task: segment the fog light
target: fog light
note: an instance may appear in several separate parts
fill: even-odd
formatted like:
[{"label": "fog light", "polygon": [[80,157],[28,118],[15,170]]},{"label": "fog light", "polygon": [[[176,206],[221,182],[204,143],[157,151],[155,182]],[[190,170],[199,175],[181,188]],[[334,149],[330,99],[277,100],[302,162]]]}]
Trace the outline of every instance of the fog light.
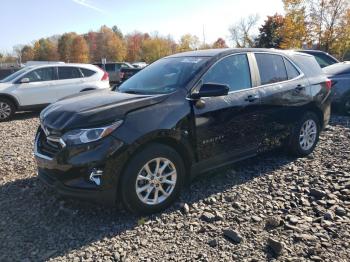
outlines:
[{"label": "fog light", "polygon": [[92,169],[89,179],[93,182],[98,186],[101,184],[101,176],[103,175],[103,171],[99,169],[93,168],[95,169]]}]

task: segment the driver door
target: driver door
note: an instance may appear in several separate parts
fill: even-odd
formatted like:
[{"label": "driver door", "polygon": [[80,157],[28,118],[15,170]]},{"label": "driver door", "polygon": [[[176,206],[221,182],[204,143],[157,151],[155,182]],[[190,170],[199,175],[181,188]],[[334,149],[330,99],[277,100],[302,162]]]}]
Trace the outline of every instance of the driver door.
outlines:
[{"label": "driver door", "polygon": [[226,96],[202,98],[203,107],[196,107],[196,102],[193,106],[194,110],[196,130],[198,159],[206,166],[215,166],[229,162],[239,158],[256,154],[262,135],[260,131],[262,125],[259,111],[260,103],[259,93],[257,88],[252,88],[253,84],[253,80],[251,76],[249,60],[247,54],[235,54],[222,59],[211,67],[202,79],[202,83],[211,83],[224,84],[229,86],[229,92]]}]

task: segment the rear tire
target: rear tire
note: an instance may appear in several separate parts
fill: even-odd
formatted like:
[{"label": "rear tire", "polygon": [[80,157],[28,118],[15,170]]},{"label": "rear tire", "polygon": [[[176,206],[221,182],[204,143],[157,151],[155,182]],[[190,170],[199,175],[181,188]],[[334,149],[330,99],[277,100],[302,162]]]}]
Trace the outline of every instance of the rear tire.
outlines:
[{"label": "rear tire", "polygon": [[9,120],[14,116],[16,109],[15,105],[8,99],[6,98],[0,98],[0,122],[8,121]]},{"label": "rear tire", "polygon": [[320,127],[320,121],[316,114],[312,112],[306,112],[299,120],[295,125],[293,129],[290,137],[290,141],[287,150],[293,155],[299,157],[303,157],[308,155],[313,152],[313,151],[316,146],[319,139]]},{"label": "rear tire", "polygon": [[137,214],[149,214],[159,212],[165,209],[175,201],[179,195],[185,179],[185,167],[182,159],[176,151],[171,147],[161,144],[152,144],[134,155],[128,164],[123,174],[120,188],[123,204],[131,212]]}]

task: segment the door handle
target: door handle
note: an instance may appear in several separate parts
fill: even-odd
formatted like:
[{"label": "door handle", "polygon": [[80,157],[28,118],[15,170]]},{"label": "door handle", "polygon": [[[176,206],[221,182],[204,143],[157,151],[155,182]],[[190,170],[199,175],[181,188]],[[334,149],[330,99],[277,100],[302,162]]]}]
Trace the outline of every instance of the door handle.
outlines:
[{"label": "door handle", "polygon": [[301,84],[297,85],[298,86],[294,89],[297,91],[301,91],[305,89],[305,86],[303,85],[299,85]]},{"label": "door handle", "polygon": [[259,99],[259,96],[257,95],[248,95],[246,99],[245,100],[245,101],[252,102],[257,101],[255,100]]}]

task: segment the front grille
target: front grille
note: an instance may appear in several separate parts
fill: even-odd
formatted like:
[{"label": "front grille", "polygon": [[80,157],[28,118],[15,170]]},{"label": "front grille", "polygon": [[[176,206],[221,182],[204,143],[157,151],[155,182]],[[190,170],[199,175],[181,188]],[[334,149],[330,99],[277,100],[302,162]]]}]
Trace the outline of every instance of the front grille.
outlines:
[{"label": "front grille", "polygon": [[40,129],[38,136],[37,147],[37,149],[39,153],[49,157],[52,158],[59,152],[62,150],[62,146],[58,141],[54,141],[46,136],[42,129],[41,131]]}]

